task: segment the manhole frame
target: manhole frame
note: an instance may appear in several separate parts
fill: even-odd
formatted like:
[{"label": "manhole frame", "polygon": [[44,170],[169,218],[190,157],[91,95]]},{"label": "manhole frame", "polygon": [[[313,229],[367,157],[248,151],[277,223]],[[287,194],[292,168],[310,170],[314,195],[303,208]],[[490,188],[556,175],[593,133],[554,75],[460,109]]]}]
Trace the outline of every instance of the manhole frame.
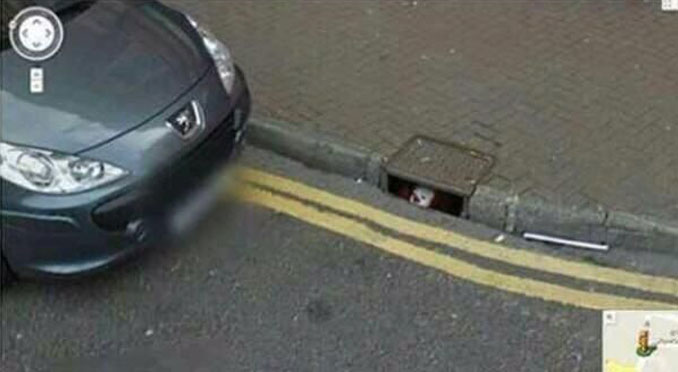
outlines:
[{"label": "manhole frame", "polygon": [[[389,193],[389,181],[390,177],[395,177],[413,183],[444,192],[463,199],[463,210],[460,217],[467,217],[468,213],[469,199],[474,195],[478,185],[487,179],[495,165],[495,157],[459,143],[441,140],[424,135],[414,135],[407,140],[394,154],[386,159],[381,177],[381,188],[385,193]],[[477,178],[470,192],[456,188],[450,185],[441,183],[433,180],[424,178],[406,171],[399,169],[393,167],[393,163],[397,162],[414,143],[419,140],[428,141],[439,145],[453,148],[479,159],[485,161],[487,165]]]}]

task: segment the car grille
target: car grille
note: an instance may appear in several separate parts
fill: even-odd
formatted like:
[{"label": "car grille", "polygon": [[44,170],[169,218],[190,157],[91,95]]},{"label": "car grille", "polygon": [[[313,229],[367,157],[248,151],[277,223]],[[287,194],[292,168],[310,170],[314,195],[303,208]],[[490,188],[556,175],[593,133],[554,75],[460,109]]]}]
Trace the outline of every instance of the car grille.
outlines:
[{"label": "car grille", "polygon": [[209,136],[187,154],[154,176],[144,185],[130,193],[107,202],[95,209],[92,215],[93,221],[102,229],[113,232],[123,232],[130,223],[141,217],[156,216],[161,216],[176,203],[186,197],[212,174],[219,170],[222,165],[230,158],[235,148],[235,140],[234,117],[232,113],[208,135]]}]

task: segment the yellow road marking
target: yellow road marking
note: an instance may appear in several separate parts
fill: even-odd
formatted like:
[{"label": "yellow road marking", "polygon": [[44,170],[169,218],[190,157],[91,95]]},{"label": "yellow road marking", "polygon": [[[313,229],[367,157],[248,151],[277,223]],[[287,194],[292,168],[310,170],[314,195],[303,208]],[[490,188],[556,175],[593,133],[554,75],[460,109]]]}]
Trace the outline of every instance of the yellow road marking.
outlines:
[{"label": "yellow road marking", "polygon": [[244,180],[260,185],[349,214],[369,220],[379,225],[416,238],[450,246],[475,255],[507,263],[513,265],[570,277],[631,288],[649,292],[672,295],[678,297],[678,279],[649,275],[593,265],[559,258],[553,256],[515,249],[466,236],[450,231],[404,218],[347,198],[342,197],[281,177],[249,168],[243,171]]},{"label": "yellow road marking", "polygon": [[406,259],[447,273],[453,276],[475,283],[513,293],[568,305],[599,310],[612,308],[625,309],[665,309],[678,308],[678,305],[666,303],[627,298],[620,296],[578,290],[527,278],[523,278],[485,269],[443,254],[438,253],[392,237],[375,230],[360,222],[328,211],[321,211],[316,207],[252,186],[245,186],[237,196],[250,203],[262,206],[293,217],[305,222],[353,239]]}]

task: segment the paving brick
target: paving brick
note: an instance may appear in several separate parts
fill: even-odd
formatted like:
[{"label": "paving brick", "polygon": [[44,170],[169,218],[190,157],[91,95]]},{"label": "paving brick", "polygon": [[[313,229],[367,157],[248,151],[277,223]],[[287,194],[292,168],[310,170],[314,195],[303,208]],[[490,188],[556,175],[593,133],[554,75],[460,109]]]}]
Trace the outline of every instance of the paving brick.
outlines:
[{"label": "paving brick", "polygon": [[199,17],[229,44],[238,62],[246,69],[255,96],[255,115],[296,122],[388,155],[394,153],[411,135],[422,134],[476,146],[498,158],[492,178],[514,183],[512,189],[570,203],[600,203],[609,208],[678,220],[678,126],[677,42],[678,14],[659,12],[659,2],[471,1],[341,1],[167,0]]}]

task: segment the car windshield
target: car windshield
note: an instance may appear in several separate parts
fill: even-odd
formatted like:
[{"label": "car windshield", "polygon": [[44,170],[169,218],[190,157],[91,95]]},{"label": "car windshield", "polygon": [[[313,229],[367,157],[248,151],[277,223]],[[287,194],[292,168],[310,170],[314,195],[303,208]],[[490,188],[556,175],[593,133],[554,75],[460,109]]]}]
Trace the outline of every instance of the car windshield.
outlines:
[{"label": "car windshield", "polygon": [[81,13],[89,7],[96,0],[2,0],[0,3],[0,31],[2,42],[2,51],[9,46],[8,37],[9,23],[14,16],[23,9],[30,6],[42,6],[53,10],[61,17],[62,22],[66,22],[74,16]]}]

